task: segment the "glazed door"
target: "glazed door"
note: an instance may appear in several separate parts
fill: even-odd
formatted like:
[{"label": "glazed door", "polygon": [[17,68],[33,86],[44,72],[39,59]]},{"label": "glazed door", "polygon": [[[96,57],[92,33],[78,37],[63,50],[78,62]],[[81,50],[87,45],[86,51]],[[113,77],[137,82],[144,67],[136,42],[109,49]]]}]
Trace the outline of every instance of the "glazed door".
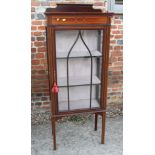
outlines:
[{"label": "glazed door", "polygon": [[102,49],[103,43],[102,45],[103,40],[102,39],[104,34],[102,30],[56,30],[55,32],[56,42],[55,40],[56,46],[56,60],[57,80],[57,84],[59,88],[58,97],[58,112],[73,111],[77,110],[96,109],[101,108],[101,85],[102,63],[103,53]]}]

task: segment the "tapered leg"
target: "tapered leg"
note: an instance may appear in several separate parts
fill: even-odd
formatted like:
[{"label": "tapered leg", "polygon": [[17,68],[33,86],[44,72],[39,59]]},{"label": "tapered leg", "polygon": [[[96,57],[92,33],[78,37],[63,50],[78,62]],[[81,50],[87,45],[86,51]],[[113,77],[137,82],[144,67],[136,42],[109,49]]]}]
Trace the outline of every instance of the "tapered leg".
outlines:
[{"label": "tapered leg", "polygon": [[101,143],[104,144],[105,136],[105,123],[106,113],[104,111],[102,114],[102,130]]},{"label": "tapered leg", "polygon": [[56,129],[55,125],[56,121],[55,118],[52,118],[52,129],[53,143],[53,149],[56,150]]},{"label": "tapered leg", "polygon": [[98,115],[99,114],[95,113],[95,126],[94,130],[97,131],[97,125],[98,119]]}]

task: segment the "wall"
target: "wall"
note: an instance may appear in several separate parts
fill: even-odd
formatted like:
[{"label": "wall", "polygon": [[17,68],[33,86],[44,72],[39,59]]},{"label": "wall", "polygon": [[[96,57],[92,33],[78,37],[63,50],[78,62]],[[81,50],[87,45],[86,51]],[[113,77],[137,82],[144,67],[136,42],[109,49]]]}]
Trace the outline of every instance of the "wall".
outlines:
[{"label": "wall", "polygon": [[[47,60],[46,37],[45,29],[46,23],[46,18],[44,14],[46,8],[49,7],[55,7],[56,2],[55,1],[45,0],[40,0],[42,1],[36,0],[32,0],[31,8],[32,30],[31,38],[32,40],[32,49],[31,47],[32,55],[32,109],[34,110],[39,108],[40,109],[49,109],[50,103],[49,92],[48,83],[47,64]],[[123,20],[123,16],[121,15],[115,15],[112,19],[111,33],[110,42],[110,53],[109,70],[109,74],[108,97],[108,104],[122,104],[122,91],[123,75],[122,71],[123,61],[123,26],[122,24]],[[98,8],[102,8],[104,12],[105,11],[106,11],[105,3],[101,0],[93,0],[95,1],[89,0],[79,0],[75,1],[71,0],[63,0],[63,2],[80,3],[94,3],[94,6]],[[57,2],[62,2],[62,0],[57,0]]]}]

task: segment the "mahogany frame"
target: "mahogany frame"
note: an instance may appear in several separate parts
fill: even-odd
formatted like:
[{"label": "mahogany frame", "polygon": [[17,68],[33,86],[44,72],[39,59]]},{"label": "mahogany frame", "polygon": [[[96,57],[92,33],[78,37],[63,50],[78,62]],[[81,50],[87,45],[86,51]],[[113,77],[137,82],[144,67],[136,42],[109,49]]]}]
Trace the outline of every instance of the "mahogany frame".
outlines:
[{"label": "mahogany frame", "polygon": [[[51,119],[52,125],[53,145],[53,149],[56,150],[56,121],[61,118],[67,116],[75,115],[85,113],[95,114],[95,125],[94,129],[97,130],[97,121],[98,115],[99,113],[102,117],[102,130],[101,143],[104,144],[105,134],[105,130],[106,108],[107,95],[108,73],[109,51],[110,31],[111,17],[112,13],[103,13],[99,10],[94,10],[91,5],[57,5],[59,6],[55,9],[47,9],[45,13],[47,16],[47,28],[46,26],[47,34],[47,44],[48,54],[49,84],[50,89],[51,105],[51,110],[52,114]],[[58,109],[58,94],[52,93],[51,89],[53,85],[54,81],[57,80],[57,76],[56,57],[56,40],[55,36],[57,30],[102,30],[104,31],[102,48],[102,54],[101,77],[101,97],[100,102],[101,106],[99,108],[74,110],[66,112],[59,112]],[[83,16],[86,14],[91,17],[95,14],[96,17],[103,18],[107,18],[106,23],[102,23],[94,24],[86,23],[68,24],[66,23],[65,25],[57,23],[58,24],[52,24],[48,22],[54,17],[52,16],[58,15],[63,18],[64,15],[70,17],[76,16],[78,13],[78,18],[80,18],[80,15]],[[73,12],[73,11],[75,7],[77,12]],[[83,8],[85,8],[85,10],[83,13]],[[56,78],[55,80],[54,74],[55,74]],[[54,72],[56,71],[56,75]]]}]

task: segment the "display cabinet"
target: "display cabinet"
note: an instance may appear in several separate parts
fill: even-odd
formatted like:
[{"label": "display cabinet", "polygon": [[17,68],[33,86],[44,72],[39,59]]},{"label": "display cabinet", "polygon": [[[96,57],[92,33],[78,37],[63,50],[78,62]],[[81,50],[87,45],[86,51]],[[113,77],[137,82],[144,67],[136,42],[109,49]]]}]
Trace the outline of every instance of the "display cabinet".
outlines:
[{"label": "display cabinet", "polygon": [[56,8],[47,8],[45,13],[47,17],[47,47],[48,51],[49,83],[51,102],[51,109],[52,115],[51,119],[52,125],[52,130],[54,149],[56,149],[56,121],[61,118],[67,116],[76,115],[80,114],[85,113],[95,114],[95,130],[97,130],[97,119],[98,115],[102,115],[102,124],[101,143],[104,144],[106,110],[107,90],[108,70],[109,48],[110,23],[111,13],[102,13],[102,11],[97,9],[93,9],[92,5],[59,4],[58,4]]}]

